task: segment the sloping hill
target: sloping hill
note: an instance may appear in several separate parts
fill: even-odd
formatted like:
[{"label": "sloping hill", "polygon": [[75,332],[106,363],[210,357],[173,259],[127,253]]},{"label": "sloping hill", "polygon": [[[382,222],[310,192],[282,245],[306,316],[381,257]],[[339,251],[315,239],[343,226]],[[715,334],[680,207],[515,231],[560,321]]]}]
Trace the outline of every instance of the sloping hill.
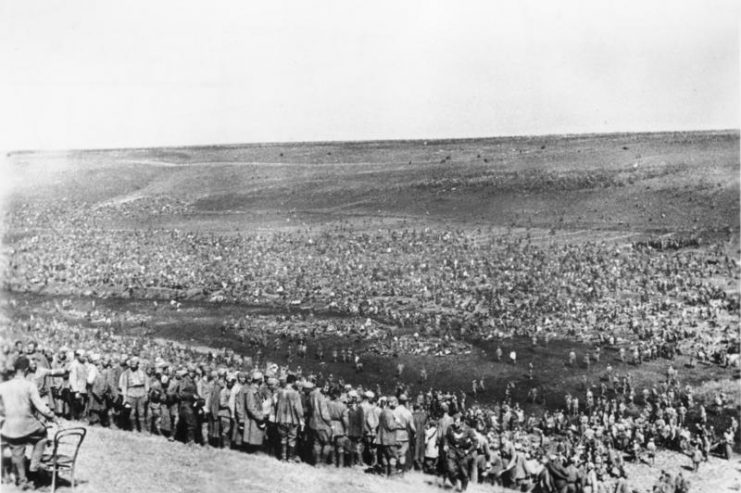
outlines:
[{"label": "sloping hill", "polygon": [[[324,493],[328,492],[359,493],[430,493],[442,491],[439,480],[432,476],[412,472],[401,478],[388,479],[365,473],[359,469],[315,468],[305,464],[286,464],[264,455],[249,455],[238,452],[168,442],[162,438],[92,427],[83,445],[78,462],[78,493],[140,493],[144,491],[160,493],[200,493],[234,491],[248,491],[258,493]],[[653,468],[646,465],[628,465],[630,487],[641,492],[649,491],[662,469],[674,475],[680,472],[691,481],[691,493],[717,493],[723,491],[739,491],[741,487],[741,463],[737,455],[731,462],[715,458],[701,465],[699,474],[688,471],[690,460],[676,453],[660,452]],[[478,493],[506,490],[496,489],[489,485],[471,485],[469,492]],[[19,491],[11,486],[2,490],[9,493]],[[66,487],[59,491],[71,491]]]},{"label": "sloping hill", "polygon": [[189,217],[201,228],[210,221],[215,225],[228,213],[232,222],[251,223],[254,213],[303,217],[320,214],[324,218],[397,216],[425,221],[445,221],[460,225],[475,224],[573,229],[606,229],[662,233],[699,230],[738,230],[739,202],[739,133],[713,132],[530,137],[468,140],[275,144],[181,148],[10,154],[16,200],[60,200],[64,198],[95,204],[113,205],[158,197],[188,203]]}]

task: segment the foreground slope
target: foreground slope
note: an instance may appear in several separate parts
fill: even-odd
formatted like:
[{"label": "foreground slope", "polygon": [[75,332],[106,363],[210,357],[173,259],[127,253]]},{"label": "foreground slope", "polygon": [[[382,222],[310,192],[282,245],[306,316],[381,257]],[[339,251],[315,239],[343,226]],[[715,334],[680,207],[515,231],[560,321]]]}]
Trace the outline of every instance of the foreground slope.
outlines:
[{"label": "foreground slope", "polygon": [[[265,455],[249,455],[238,452],[213,449],[168,442],[162,438],[92,427],[83,445],[78,462],[78,493],[139,493],[146,491],[161,493],[182,493],[236,491],[248,491],[256,493],[321,493],[339,491],[347,493],[420,493],[441,491],[440,482],[433,476],[409,472],[404,478],[389,479],[365,473],[358,469],[315,468],[305,464],[285,464]],[[691,493],[712,493],[741,490],[741,462],[738,455],[731,462],[715,458],[702,465],[699,473],[689,472],[690,459],[675,453],[660,452],[653,468],[643,465],[628,465],[630,487],[641,492],[649,491],[663,469],[674,475],[680,472],[691,480]],[[471,492],[503,491],[488,485],[470,485]],[[17,488],[7,487],[2,491],[15,492]]]}]

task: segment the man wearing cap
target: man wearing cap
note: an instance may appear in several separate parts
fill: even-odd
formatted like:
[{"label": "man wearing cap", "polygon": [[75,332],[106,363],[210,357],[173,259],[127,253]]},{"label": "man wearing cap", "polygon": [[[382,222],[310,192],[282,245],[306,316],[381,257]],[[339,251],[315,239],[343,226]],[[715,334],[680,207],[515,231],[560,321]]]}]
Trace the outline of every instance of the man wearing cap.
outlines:
[{"label": "man wearing cap", "polygon": [[195,406],[198,397],[196,380],[197,376],[197,371],[195,365],[191,364],[187,368],[187,372],[181,379],[178,386],[179,420],[183,427],[185,443],[191,445],[196,443],[198,428],[198,423]]},{"label": "man wearing cap", "polygon": [[296,448],[298,432],[299,428],[304,426],[304,411],[299,392],[294,387],[296,376],[293,374],[282,374],[279,379],[280,387],[277,393],[275,414],[278,431],[280,459],[284,461],[295,460],[296,456]]},{"label": "man wearing cap", "polygon": [[220,386],[217,402],[218,408],[216,413],[219,423],[219,446],[225,448],[231,448],[231,444],[233,435],[234,421],[232,391],[236,383],[237,377],[235,373],[227,373],[225,369],[220,371],[220,378],[219,382]]},{"label": "man wearing cap", "polygon": [[82,419],[88,398],[87,393],[87,368],[85,364],[85,354],[83,350],[79,349],[75,353],[75,358],[71,363],[69,369],[70,401],[70,406],[72,418],[78,420]]},{"label": "man wearing cap", "polygon": [[176,369],[167,383],[166,392],[167,413],[162,413],[164,414],[161,426],[161,431],[168,433],[168,440],[173,441],[177,432],[180,418],[179,405],[179,392],[180,382],[187,372],[183,369]]},{"label": "man wearing cap", "polygon": [[277,398],[277,394],[280,384],[279,380],[274,375],[275,369],[271,367],[269,375],[260,390],[260,397],[262,404],[265,427],[265,437],[264,442],[268,453],[277,457],[280,453],[280,441],[278,435],[275,407]]},{"label": "man wearing cap", "polygon": [[231,389],[229,402],[229,406],[232,417],[232,446],[238,448],[242,446],[243,432],[239,427],[237,412],[237,403],[239,399],[243,397],[242,389],[248,385],[246,372],[240,371],[235,373],[236,382]]},{"label": "man wearing cap", "polygon": [[370,465],[364,461],[364,465],[368,465],[374,468],[377,464],[376,439],[378,424],[378,415],[376,412],[376,407],[372,402],[375,396],[372,391],[368,390],[363,393],[361,402],[359,406],[363,414],[363,447],[366,456],[370,456]]},{"label": "man wearing cap", "polygon": [[30,472],[34,473],[38,470],[47,440],[45,425],[36,417],[37,413],[52,421],[56,421],[55,415],[40,398],[36,385],[26,378],[30,368],[29,359],[24,356],[19,356],[13,361],[14,377],[10,380],[0,383],[0,398],[4,419],[0,432],[0,439],[10,447],[12,463],[15,467],[18,480],[22,489],[26,489],[27,481],[25,462],[25,450],[27,445],[32,445],[33,449],[30,464]]},{"label": "man wearing cap", "polygon": [[106,420],[109,426],[114,420],[112,419],[118,395],[118,383],[120,379],[120,375],[116,376],[116,370],[112,367],[113,362],[111,357],[108,355],[103,355],[101,359],[101,366],[100,373],[102,377],[106,382],[106,387],[107,391],[106,398],[106,403],[107,415]]},{"label": "man wearing cap", "polygon": [[310,431],[312,444],[312,457],[315,465],[326,465],[331,451],[332,441],[332,433],[331,420],[327,400],[323,393],[321,388],[315,387],[310,391],[308,404],[309,412],[309,419],[308,426]]},{"label": "man wearing cap", "polygon": [[394,410],[398,403],[396,397],[392,397],[387,400],[383,400],[379,403],[381,406],[381,411],[378,422],[377,443],[380,450],[381,460],[385,469],[385,473],[388,477],[395,471],[398,457],[398,449],[397,430],[401,427],[395,418]]},{"label": "man wearing cap", "polygon": [[165,390],[162,381],[163,366],[160,362],[151,370],[152,374],[149,377],[148,384],[149,382],[147,413],[145,421],[147,431],[161,436],[162,430],[161,431],[163,404],[165,400]]},{"label": "man wearing cap", "polygon": [[329,413],[331,421],[332,437],[334,448],[334,457],[336,467],[345,467],[345,455],[351,451],[349,445],[349,440],[347,436],[347,432],[349,425],[349,412],[347,407],[341,399],[341,390],[337,387],[333,387],[330,392],[330,400],[328,404]]},{"label": "man wearing cap", "polygon": [[[226,370],[222,368],[211,371],[211,383],[209,389],[209,394],[206,399],[206,406],[208,421],[208,433],[209,441],[214,445],[221,448],[223,445],[221,438],[221,420],[219,415],[221,392],[226,386]],[[228,399],[225,403],[226,410],[228,411]]]},{"label": "man wearing cap", "polygon": [[[53,402],[53,409],[56,415],[65,417],[69,417],[69,383],[68,376],[62,377],[51,377],[50,386],[50,390]],[[53,370],[61,370],[66,376],[68,373],[68,367],[69,363],[67,356],[68,349],[63,347],[58,352],[53,359],[51,366]]]},{"label": "man wearing cap", "polygon": [[412,413],[415,432],[413,444],[414,444],[413,457],[413,466],[420,471],[423,467],[425,455],[425,432],[428,419],[428,414],[422,406],[423,402],[418,399],[416,404],[414,404]]},{"label": "man wearing cap", "polygon": [[408,399],[407,395],[403,393],[398,396],[398,404],[393,411],[396,420],[398,424],[397,432],[398,452],[398,468],[402,474],[407,471],[407,455],[409,454],[410,442],[415,439],[416,427],[412,413],[406,406]]},{"label": "man wearing cap", "polygon": [[89,416],[92,397],[90,393],[90,389],[99,373],[100,355],[96,353],[91,352],[87,354],[87,359],[85,365],[87,374],[86,383],[86,387],[88,390],[88,400],[86,404],[86,410],[89,419]]},{"label": "man wearing cap", "polygon": [[445,447],[448,477],[453,485],[460,480],[461,487],[461,491],[465,491],[468,485],[469,479],[469,474],[478,442],[474,431],[463,422],[462,417],[460,413],[456,413],[452,423],[448,428],[446,434]]},{"label": "man wearing cap", "polygon": [[348,425],[347,434],[350,442],[351,456],[351,466],[354,466],[362,462],[362,446],[364,419],[363,411],[358,402],[358,392],[352,388],[347,394],[348,400]]},{"label": "man wearing cap", "polygon": [[[105,376],[97,367],[95,372],[90,372],[93,376],[90,386],[89,421],[90,425],[100,422],[101,426],[106,427],[110,426],[109,419],[109,407],[108,409],[110,391],[108,382]],[[91,356],[91,362],[100,366],[100,358],[96,355]]]},{"label": "man wearing cap", "polygon": [[254,371],[251,377],[251,383],[245,386],[241,389],[236,401],[236,412],[238,427],[241,431],[243,447],[249,452],[253,452],[262,447],[265,437],[265,417],[263,413],[262,400],[260,393],[259,385],[263,382],[263,374],[258,371]]},{"label": "man wearing cap", "polygon": [[447,477],[447,462],[446,455],[447,445],[446,441],[448,428],[452,425],[454,420],[450,413],[450,408],[448,402],[441,402],[440,407],[442,414],[441,418],[438,420],[437,429],[438,459],[438,474],[444,478]]},{"label": "man wearing cap", "polygon": [[124,398],[121,392],[120,384],[121,376],[128,367],[128,356],[123,354],[115,356],[117,357],[111,360],[111,365],[110,370],[106,373],[112,392],[111,398],[112,400],[111,410],[112,418],[111,422],[117,427],[122,428],[127,427],[125,422],[128,418],[127,414],[124,412],[123,403]]},{"label": "man wearing cap", "polygon": [[146,402],[149,389],[149,379],[145,373],[140,367],[140,362],[138,357],[132,357],[129,362],[129,368],[123,372],[120,378],[119,385],[124,401],[124,405],[130,409],[132,421],[131,426],[141,433],[146,430],[145,414],[146,412]]}]

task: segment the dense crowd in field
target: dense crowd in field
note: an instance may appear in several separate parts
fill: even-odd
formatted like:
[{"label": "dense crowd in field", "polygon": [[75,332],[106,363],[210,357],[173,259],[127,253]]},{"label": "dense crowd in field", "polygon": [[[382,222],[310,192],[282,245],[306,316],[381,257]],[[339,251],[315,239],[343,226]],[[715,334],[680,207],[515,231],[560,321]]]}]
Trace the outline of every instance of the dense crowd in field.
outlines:
[{"label": "dense crowd in field", "polygon": [[[526,234],[492,236],[484,231],[465,232],[415,228],[360,230],[344,227],[280,231],[263,234],[217,234],[154,229],[111,231],[95,227],[95,218],[77,217],[63,229],[21,232],[9,242],[10,258],[3,288],[13,291],[95,296],[153,297],[175,306],[183,299],[196,296],[210,301],[306,308],[345,317],[330,325],[284,318],[269,324],[227,319],[221,329],[255,349],[249,356],[226,350],[209,353],[145,337],[132,337],[59,320],[13,321],[8,332],[19,335],[19,343],[3,348],[6,369],[24,353],[33,361],[33,378],[50,407],[60,416],[162,435],[185,442],[263,452],[316,464],[363,465],[391,474],[413,467],[443,474],[463,488],[470,481],[491,481],[520,489],[576,493],[627,492],[625,460],[651,462],[658,446],[686,452],[696,469],[714,450],[726,457],[738,436],[738,423],[724,412],[726,396],[718,392],[711,401],[698,399],[671,362],[678,353],[689,357],[689,366],[705,364],[737,371],[739,354],[738,325],[739,297],[728,284],[739,279],[738,263],[722,247],[670,250],[590,242],[568,243],[537,240]],[[649,388],[635,388],[628,370],[622,375],[610,369],[579,395],[568,395],[557,409],[529,416],[507,391],[493,407],[466,404],[469,389],[459,389],[453,394],[434,389],[412,396],[402,381],[371,389],[327,375],[308,374],[297,367],[270,364],[264,354],[277,337],[289,340],[288,352],[306,352],[306,339],[326,334],[371,340],[370,350],[382,354],[466,354],[468,341],[527,336],[536,344],[554,337],[588,341],[595,351],[584,356],[586,366],[606,347],[618,352],[621,365],[665,358],[666,378]],[[362,362],[349,343],[334,355],[362,370]],[[663,478],[662,491],[687,492],[687,481]],[[567,365],[578,365],[574,354],[563,355]]]},{"label": "dense crowd in field", "polygon": [[[729,282],[735,283],[739,275],[738,263],[720,246],[698,250],[667,251],[602,243],[563,243],[531,240],[528,234],[491,236],[484,232],[442,231],[412,228],[360,231],[347,228],[295,230],[265,234],[218,234],[163,230],[113,231],[93,228],[89,222],[83,227],[69,227],[61,231],[30,232],[11,242],[10,263],[3,287],[18,292],[43,292],[105,296],[159,297],[167,301],[192,296],[218,301],[294,307],[371,319],[385,325],[414,329],[424,336],[469,338],[533,334],[539,337],[573,337],[594,342],[599,338],[617,341],[660,339],[666,341],[693,339],[706,353],[721,349],[718,341],[705,340],[704,327],[724,328],[729,323],[722,314],[738,315],[739,293],[730,294]],[[733,334],[738,325],[734,323],[726,332]]]},{"label": "dense crowd in field", "polygon": [[[413,395],[400,380],[385,387],[368,388],[328,376],[306,375],[299,368],[254,361],[230,351],[204,352],[171,342],[117,335],[102,329],[87,328],[45,318],[33,325],[15,322],[10,331],[21,339],[3,347],[3,367],[8,371],[19,357],[28,357],[32,363],[28,378],[37,384],[41,397],[58,416],[168,437],[188,443],[272,454],[283,460],[302,460],[316,465],[363,466],[392,476],[413,468],[442,475],[463,487],[470,481],[499,483],[519,490],[599,492],[627,488],[625,461],[651,463],[659,447],[684,452],[695,470],[712,454],[729,458],[738,434],[738,421],[725,411],[728,397],[719,392],[710,403],[696,397],[693,387],[683,384],[680,372],[667,362],[666,378],[651,388],[635,388],[629,373],[621,375],[609,368],[598,385],[591,385],[580,395],[566,395],[561,406],[543,413],[527,414],[508,392],[491,407],[467,403],[468,392],[452,393],[433,389]],[[687,491],[688,483],[684,479],[671,482],[671,491]]]}]

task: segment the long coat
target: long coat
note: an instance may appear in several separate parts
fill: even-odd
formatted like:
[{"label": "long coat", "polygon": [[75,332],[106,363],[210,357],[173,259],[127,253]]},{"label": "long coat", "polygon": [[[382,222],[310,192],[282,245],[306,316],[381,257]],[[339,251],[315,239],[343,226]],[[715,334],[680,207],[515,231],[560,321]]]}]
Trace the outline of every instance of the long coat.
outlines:
[{"label": "long coat", "polygon": [[397,436],[396,432],[399,425],[392,410],[388,408],[383,408],[379,417],[378,434],[377,444],[386,446],[397,445]]},{"label": "long coat", "polygon": [[308,425],[311,430],[318,431],[324,431],[331,432],[331,420],[326,398],[322,393],[320,389],[316,388],[309,395],[310,416]]},{"label": "long coat", "polygon": [[263,409],[261,395],[257,386],[252,383],[241,388],[236,400],[236,407],[237,421],[243,426],[242,439],[243,443],[249,445],[260,446],[263,444],[265,436],[265,417],[263,413]]},{"label": "long coat", "polygon": [[279,390],[277,394],[276,411],[275,409],[276,421],[279,424],[299,426],[303,421],[304,417],[304,411],[299,393],[293,387],[289,386]]}]

